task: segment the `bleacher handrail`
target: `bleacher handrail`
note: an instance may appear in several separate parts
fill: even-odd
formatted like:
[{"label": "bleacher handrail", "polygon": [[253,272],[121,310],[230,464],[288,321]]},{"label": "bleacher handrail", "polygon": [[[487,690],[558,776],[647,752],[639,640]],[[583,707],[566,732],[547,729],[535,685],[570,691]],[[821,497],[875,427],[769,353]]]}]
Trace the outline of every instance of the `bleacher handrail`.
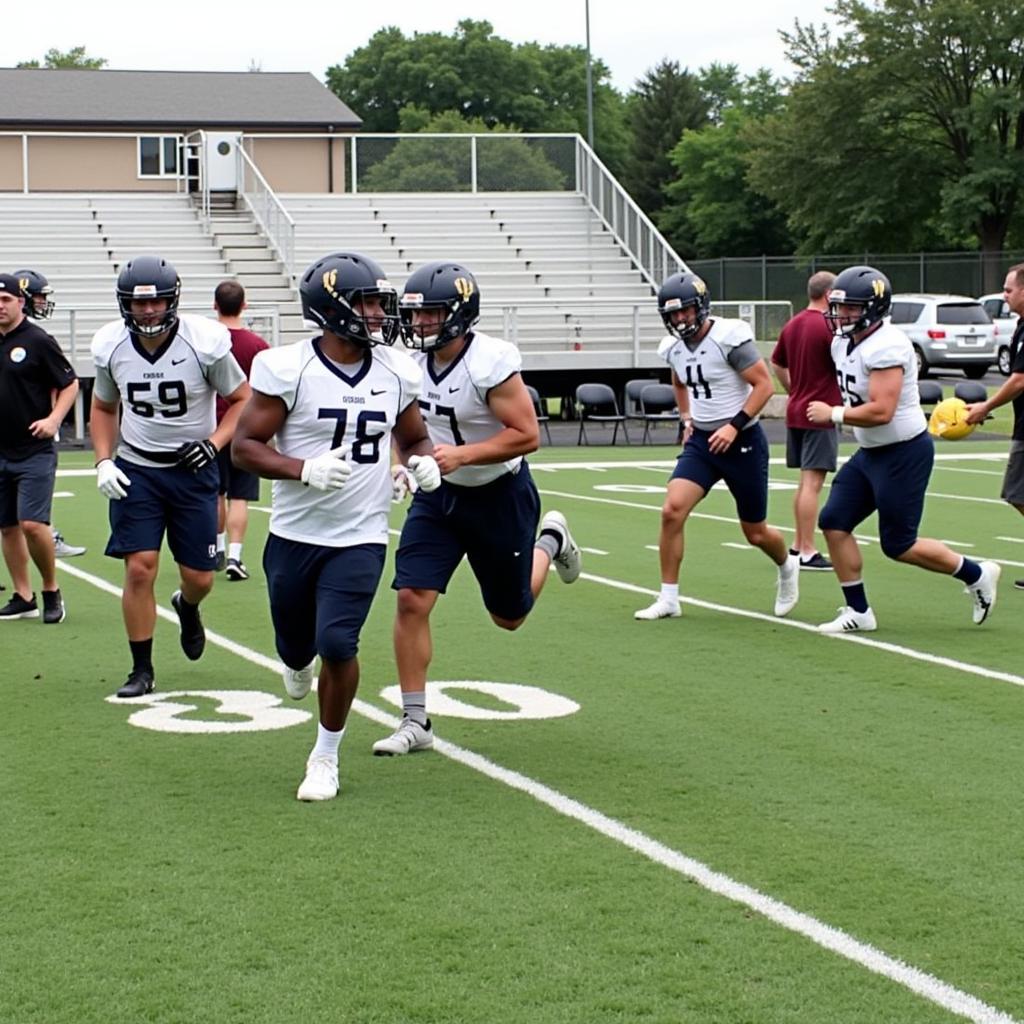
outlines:
[{"label": "bleacher handrail", "polygon": [[[245,150],[242,137],[235,149],[238,162],[237,180],[238,192],[281,260],[286,275],[290,281],[294,281],[295,223],[285,207],[255,163]],[[251,194],[247,187],[250,173],[257,187]]]}]

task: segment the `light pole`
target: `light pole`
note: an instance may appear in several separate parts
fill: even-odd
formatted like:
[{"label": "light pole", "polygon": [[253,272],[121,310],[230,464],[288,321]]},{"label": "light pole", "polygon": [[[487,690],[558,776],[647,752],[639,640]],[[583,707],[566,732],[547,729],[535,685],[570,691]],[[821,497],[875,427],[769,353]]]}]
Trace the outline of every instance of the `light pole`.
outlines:
[{"label": "light pole", "polygon": [[590,35],[589,0],[585,0],[586,50],[586,92],[587,114],[587,136],[588,144],[593,151],[594,145],[593,89]]}]

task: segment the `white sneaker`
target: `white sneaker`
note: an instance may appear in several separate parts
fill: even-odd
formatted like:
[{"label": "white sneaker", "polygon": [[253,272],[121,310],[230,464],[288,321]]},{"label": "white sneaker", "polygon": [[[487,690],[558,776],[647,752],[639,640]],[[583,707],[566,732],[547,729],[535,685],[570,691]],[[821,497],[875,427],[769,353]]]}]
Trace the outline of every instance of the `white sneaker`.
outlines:
[{"label": "white sneaker", "polygon": [[874,615],[870,608],[864,612],[858,612],[848,606],[844,606],[839,609],[839,615],[829,622],[821,624],[817,627],[819,632],[831,634],[861,631],[876,631],[877,623]]},{"label": "white sneaker", "polygon": [[797,604],[799,597],[799,582],[800,560],[799,555],[788,555],[786,560],[778,569],[777,591],[774,609],[774,615],[781,617],[787,615]]},{"label": "white sneaker", "polygon": [[430,719],[424,726],[405,715],[395,732],[389,736],[374,743],[372,748],[374,756],[389,756],[402,755],[416,751],[432,749],[434,740]]},{"label": "white sneaker", "polygon": [[546,529],[557,533],[560,538],[559,552],[553,560],[557,572],[561,580],[565,583],[573,583],[579,577],[581,569],[581,553],[568,528],[566,520],[563,514],[557,511],[550,511],[543,516],[540,526],[541,533]]},{"label": "white sneaker", "polygon": [[58,530],[52,530],[56,558],[65,558],[76,557],[85,554],[87,549],[83,546],[70,545]]},{"label": "white sneaker", "polygon": [[339,790],[338,765],[336,760],[322,755],[310,757],[307,763],[305,776],[297,791],[297,799],[301,801],[323,801],[335,798]]},{"label": "white sneaker", "polygon": [[649,607],[634,612],[634,618],[638,620],[654,620],[668,618],[680,617],[681,609],[678,603],[670,603],[659,596]]},{"label": "white sneaker", "polygon": [[972,618],[975,624],[980,624],[984,622],[993,609],[997,599],[997,587],[1001,572],[1001,567],[997,562],[985,561],[981,563],[982,574],[977,583],[966,588],[966,592],[972,596],[974,605]]},{"label": "white sneaker", "polygon": [[291,699],[302,700],[310,691],[314,676],[315,657],[306,667],[299,669],[293,669],[285,665],[282,674],[283,681],[286,692]]}]

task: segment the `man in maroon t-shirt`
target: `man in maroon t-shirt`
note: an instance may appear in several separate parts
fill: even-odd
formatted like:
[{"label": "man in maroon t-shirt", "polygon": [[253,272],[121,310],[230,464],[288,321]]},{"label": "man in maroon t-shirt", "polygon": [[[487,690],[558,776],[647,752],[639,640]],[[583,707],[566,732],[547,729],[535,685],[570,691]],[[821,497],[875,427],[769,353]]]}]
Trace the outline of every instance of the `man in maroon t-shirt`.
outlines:
[{"label": "man in maroon t-shirt", "polygon": [[[218,508],[217,569],[224,569],[228,581],[242,581],[250,577],[242,559],[242,548],[248,523],[248,502],[258,500],[260,491],[260,477],[233,465],[228,445],[218,455],[220,474],[220,494]],[[228,328],[232,342],[232,353],[248,379],[253,360],[258,352],[270,348],[265,340],[242,325],[241,314],[246,307],[245,292],[241,284],[233,279],[220,282],[215,291],[214,304],[218,320]],[[217,396],[217,417],[218,423],[228,407],[228,402]]]},{"label": "man in maroon t-shirt", "polygon": [[820,495],[827,472],[834,472],[837,466],[838,432],[833,424],[818,425],[810,423],[806,416],[808,402],[818,400],[837,405],[842,403],[831,353],[832,332],[825,319],[829,291],[836,276],[830,271],[820,271],[810,277],[807,287],[809,305],[786,323],[771,356],[771,364],[776,376],[789,395],[786,414],[787,434],[786,465],[801,470],[794,502],[795,538],[791,552],[800,554],[800,569],[826,571],[832,569],[831,562],[816,550],[815,532]]}]

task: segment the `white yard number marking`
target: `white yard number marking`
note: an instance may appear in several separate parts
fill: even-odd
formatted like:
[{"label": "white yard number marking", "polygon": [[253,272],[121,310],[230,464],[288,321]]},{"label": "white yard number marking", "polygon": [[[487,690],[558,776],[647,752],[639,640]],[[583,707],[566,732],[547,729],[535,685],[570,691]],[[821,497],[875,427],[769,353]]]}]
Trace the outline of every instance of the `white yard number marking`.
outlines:
[{"label": "white yard number marking", "polygon": [[[536,687],[518,684],[473,680],[429,681],[426,686],[428,708],[433,715],[467,719],[508,720],[532,720],[564,717],[579,711],[579,705],[569,699]],[[450,689],[478,691],[511,706],[511,710],[500,710],[468,703],[446,692]],[[402,704],[400,686],[391,686],[381,692],[382,698],[400,708]]]},{"label": "white yard number marking", "polygon": [[[266,731],[286,728],[304,723],[312,717],[309,712],[293,708],[282,707],[280,697],[261,691],[235,690],[184,691],[151,694],[127,700],[111,697],[105,698],[110,703],[141,708],[127,718],[130,724],[153,731],[192,734],[232,733]],[[218,702],[213,714],[232,717],[219,720],[181,718],[180,716],[197,710],[196,698]]]}]

